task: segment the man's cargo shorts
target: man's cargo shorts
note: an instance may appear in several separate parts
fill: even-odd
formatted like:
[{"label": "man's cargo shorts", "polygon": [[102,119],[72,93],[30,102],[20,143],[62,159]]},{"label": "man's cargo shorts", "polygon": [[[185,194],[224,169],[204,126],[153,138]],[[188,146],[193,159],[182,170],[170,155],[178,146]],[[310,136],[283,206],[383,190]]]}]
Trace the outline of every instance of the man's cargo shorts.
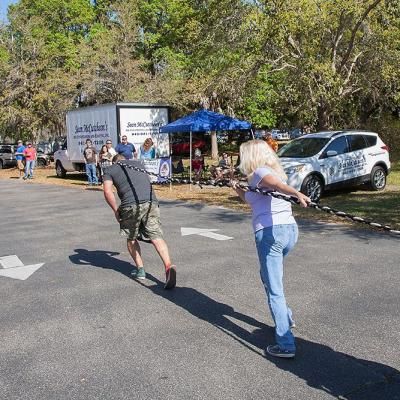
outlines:
[{"label": "man's cargo shorts", "polygon": [[135,204],[131,206],[119,208],[120,224],[120,234],[130,240],[134,240],[138,238],[146,240],[161,239],[163,238],[163,233],[161,227],[159,205],[157,202],[145,202],[143,203]]}]

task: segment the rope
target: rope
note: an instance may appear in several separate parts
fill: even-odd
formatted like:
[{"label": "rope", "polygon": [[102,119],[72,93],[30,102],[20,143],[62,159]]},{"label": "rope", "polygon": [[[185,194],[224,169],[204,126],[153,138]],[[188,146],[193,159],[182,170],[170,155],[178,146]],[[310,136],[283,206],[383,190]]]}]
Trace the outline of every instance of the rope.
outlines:
[{"label": "rope", "polygon": [[[354,222],[361,223],[395,235],[400,235],[400,230],[397,230],[389,226],[353,215],[346,212],[337,210],[328,206],[313,202],[309,202],[308,207],[342,218],[349,219]],[[198,185],[201,189],[203,186],[226,187],[233,187],[229,182],[209,180],[205,180],[195,181],[188,179],[165,177],[161,175],[147,171],[142,168],[120,162],[118,162],[119,165],[140,172],[163,179],[163,182],[155,182],[155,184],[165,185],[170,183],[189,184]],[[290,202],[291,204],[298,205],[300,201],[295,197],[289,196],[278,192],[270,191],[264,189],[251,187],[247,185],[237,184],[243,191],[254,192],[263,195],[267,195],[272,197]]]}]

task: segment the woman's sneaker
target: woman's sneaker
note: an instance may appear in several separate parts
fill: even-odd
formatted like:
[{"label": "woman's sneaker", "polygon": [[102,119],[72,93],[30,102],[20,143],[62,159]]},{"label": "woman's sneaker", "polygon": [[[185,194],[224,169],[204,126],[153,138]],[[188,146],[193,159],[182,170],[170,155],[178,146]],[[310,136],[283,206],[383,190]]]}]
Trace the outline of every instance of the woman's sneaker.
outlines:
[{"label": "woman's sneaker", "polygon": [[164,288],[165,289],[171,289],[175,287],[176,285],[176,268],[173,264],[166,272],[166,282]]},{"label": "woman's sneaker", "polygon": [[142,280],[146,279],[146,274],[144,269],[143,267],[141,268],[137,268],[132,271],[130,275],[132,279],[138,279]]},{"label": "woman's sneaker", "polygon": [[295,356],[295,351],[284,350],[280,349],[279,345],[269,345],[266,350],[268,354],[275,357],[286,358],[294,358]]}]

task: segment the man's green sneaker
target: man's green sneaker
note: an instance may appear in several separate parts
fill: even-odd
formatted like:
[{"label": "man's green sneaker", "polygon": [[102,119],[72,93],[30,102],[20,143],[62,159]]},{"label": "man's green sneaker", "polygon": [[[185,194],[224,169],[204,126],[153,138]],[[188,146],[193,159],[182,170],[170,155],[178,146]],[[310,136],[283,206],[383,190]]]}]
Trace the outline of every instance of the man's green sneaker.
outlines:
[{"label": "man's green sneaker", "polygon": [[146,274],[144,269],[143,267],[141,268],[136,268],[131,272],[130,277],[134,279],[138,279],[142,280],[146,279]]}]

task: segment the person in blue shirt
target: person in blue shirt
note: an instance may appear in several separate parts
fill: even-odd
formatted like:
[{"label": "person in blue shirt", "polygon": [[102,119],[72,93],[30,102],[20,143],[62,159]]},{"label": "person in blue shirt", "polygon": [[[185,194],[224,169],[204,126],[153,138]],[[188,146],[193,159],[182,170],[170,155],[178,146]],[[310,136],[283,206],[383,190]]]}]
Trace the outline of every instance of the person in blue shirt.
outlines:
[{"label": "person in blue shirt", "polygon": [[25,146],[24,146],[22,141],[20,140],[18,140],[17,144],[17,148],[15,154],[15,158],[17,162],[17,166],[19,171],[19,178],[22,179],[24,175],[24,171],[25,167],[23,162],[24,158],[24,154]]},{"label": "person in blue shirt", "polygon": [[141,147],[140,145],[139,159],[154,159],[156,156],[156,150],[154,146],[154,144],[151,138],[146,138],[146,139]]},{"label": "person in blue shirt", "polygon": [[123,135],[121,139],[121,143],[120,143],[115,147],[115,151],[119,154],[123,155],[127,160],[131,159],[136,158],[136,151],[135,146],[127,141],[127,136]]}]

